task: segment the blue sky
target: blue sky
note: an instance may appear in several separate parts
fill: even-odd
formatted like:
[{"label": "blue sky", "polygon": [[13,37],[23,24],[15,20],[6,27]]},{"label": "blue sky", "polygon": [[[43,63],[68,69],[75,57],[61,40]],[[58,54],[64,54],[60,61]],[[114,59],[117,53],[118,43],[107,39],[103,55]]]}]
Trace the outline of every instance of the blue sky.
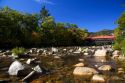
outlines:
[{"label": "blue sky", "polygon": [[125,3],[125,0],[0,0],[0,7],[8,6],[13,9],[23,12],[34,13],[39,13],[40,10],[42,5],[44,4],[50,12],[53,17],[54,15],[54,19],[55,17],[56,22],[64,22],[73,23],[77,24],[80,28],[85,28],[89,30],[87,31],[98,31],[104,29],[113,29],[118,26],[115,23],[115,22],[120,16],[125,9],[125,7],[123,7],[123,3]]}]

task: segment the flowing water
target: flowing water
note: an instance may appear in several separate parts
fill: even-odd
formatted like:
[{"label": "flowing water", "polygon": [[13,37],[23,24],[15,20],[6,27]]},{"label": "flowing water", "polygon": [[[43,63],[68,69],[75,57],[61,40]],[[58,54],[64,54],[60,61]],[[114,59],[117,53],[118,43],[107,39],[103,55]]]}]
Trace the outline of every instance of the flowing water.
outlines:
[{"label": "flowing water", "polygon": [[[114,79],[118,76],[123,79],[125,79],[124,77],[125,75],[118,75],[116,69],[119,67],[121,67],[125,69],[125,60],[124,62],[116,61],[113,60],[109,58],[99,57],[93,57],[87,58],[82,55],[84,54],[77,54],[77,57],[76,55],[74,56],[66,56],[62,57],[59,59],[54,59],[53,56],[37,56],[38,60],[42,61],[41,62],[42,67],[50,71],[52,73],[50,73],[46,75],[35,75],[26,81],[29,83],[92,83],[91,78],[92,77],[84,76],[75,76],[72,74],[75,67],[73,65],[77,64],[78,63],[79,63],[78,59],[81,58],[85,59],[85,63],[90,67],[92,67],[96,69],[97,66],[99,66],[103,65],[108,64],[112,66],[114,70],[105,72],[100,71],[102,72],[100,73],[106,75],[108,79],[107,79],[106,83],[125,83],[125,80]],[[9,83],[22,83],[22,81],[21,81],[23,77],[9,76],[7,70],[8,72],[8,69],[11,63],[12,63],[12,59],[10,58],[0,58],[0,80],[9,80]],[[26,57],[23,61],[19,60],[23,63],[25,63],[27,59]]]}]

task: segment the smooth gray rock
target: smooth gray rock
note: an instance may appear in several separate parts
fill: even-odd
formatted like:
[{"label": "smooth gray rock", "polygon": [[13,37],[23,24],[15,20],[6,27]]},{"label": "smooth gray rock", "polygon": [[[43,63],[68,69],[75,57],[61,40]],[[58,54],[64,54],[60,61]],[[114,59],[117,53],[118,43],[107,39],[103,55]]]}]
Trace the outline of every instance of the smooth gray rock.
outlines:
[{"label": "smooth gray rock", "polygon": [[40,66],[38,64],[35,68],[34,66],[34,71],[36,71],[38,73],[42,73],[42,70]]},{"label": "smooth gray rock", "polygon": [[20,63],[22,62],[16,61],[14,61],[10,66],[8,71],[9,75],[18,75],[18,71],[20,70],[24,70],[24,66]]}]

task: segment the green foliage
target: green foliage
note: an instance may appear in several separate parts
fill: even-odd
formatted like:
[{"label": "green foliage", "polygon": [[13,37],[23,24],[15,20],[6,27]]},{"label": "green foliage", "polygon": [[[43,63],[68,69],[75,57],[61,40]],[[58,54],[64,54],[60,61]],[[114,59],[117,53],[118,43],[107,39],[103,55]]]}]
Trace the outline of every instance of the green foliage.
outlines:
[{"label": "green foliage", "polygon": [[0,9],[0,44],[1,44],[0,46],[5,46],[14,47],[16,46],[21,47],[19,46],[28,47],[33,47],[50,46],[60,46],[77,45],[84,45],[84,41],[87,36],[88,36],[88,32],[87,30],[83,30],[79,28],[78,27],[76,24],[64,23],[58,22],[60,23],[56,23],[53,16],[51,16],[48,10],[43,6],[40,12],[40,14],[33,14],[21,13],[17,11],[11,9],[7,7],[3,8]]},{"label": "green foliage", "polygon": [[117,50],[121,50],[121,49],[118,43],[116,43],[113,45],[113,49]]},{"label": "green foliage", "polygon": [[38,20],[36,16],[37,15],[27,14],[23,14],[16,11],[8,8],[8,7],[5,8],[1,9],[0,12],[0,38],[1,36],[0,41],[1,45],[17,46],[22,45],[22,44],[27,46],[33,44],[33,42],[28,42],[26,41],[31,41],[32,39],[32,34],[31,34],[34,30],[35,32],[38,25]]},{"label": "green foliage", "polygon": [[118,19],[116,23],[118,24],[118,26],[115,30],[114,32],[115,36],[115,43],[114,47],[116,47],[114,49],[122,50],[121,51],[124,55],[125,53],[125,38],[124,40],[125,36],[125,11],[119,19]]},{"label": "green foliage", "polygon": [[49,11],[45,8],[47,7],[43,6],[40,12],[40,17],[42,22],[43,22],[47,19],[46,18],[50,16]]},{"label": "green foliage", "polygon": [[125,38],[121,43],[121,51],[124,55],[125,53]]},{"label": "green foliage", "polygon": [[15,55],[20,55],[25,53],[26,51],[26,49],[21,47],[17,47],[12,49],[12,53]]}]

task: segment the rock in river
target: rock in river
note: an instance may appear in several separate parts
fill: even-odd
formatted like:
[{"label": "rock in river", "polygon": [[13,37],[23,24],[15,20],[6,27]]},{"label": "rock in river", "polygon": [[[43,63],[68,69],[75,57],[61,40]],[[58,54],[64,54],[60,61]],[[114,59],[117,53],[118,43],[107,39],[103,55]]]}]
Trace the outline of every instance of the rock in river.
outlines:
[{"label": "rock in river", "polygon": [[98,73],[95,69],[87,67],[76,67],[73,72],[74,75],[85,76],[92,76],[93,74],[97,74]]},{"label": "rock in river", "polygon": [[26,64],[31,64],[36,60],[34,59],[28,59],[26,62]]},{"label": "rock in river", "polygon": [[58,49],[53,47],[52,46],[52,51],[53,53],[57,53],[58,51]]},{"label": "rock in river", "polygon": [[120,55],[120,51],[116,50],[112,53],[112,55],[113,59],[117,59]]},{"label": "rock in river", "polygon": [[97,69],[105,71],[109,71],[113,68],[109,65],[103,65],[101,66]]},{"label": "rock in river", "polygon": [[18,71],[21,70],[25,69],[24,68],[24,66],[20,63],[22,62],[16,61],[14,62],[10,65],[8,72],[9,72],[9,75],[18,75]]},{"label": "rock in river", "polygon": [[26,64],[31,64],[31,59],[28,59],[26,62]]},{"label": "rock in river", "polygon": [[112,55],[119,56],[120,55],[120,51],[116,50],[112,53]]},{"label": "rock in river", "polygon": [[96,50],[94,56],[100,56],[104,57],[107,56],[107,50],[103,49],[102,50],[98,49],[97,52]]},{"label": "rock in river", "polygon": [[94,82],[101,83],[105,83],[107,81],[105,79],[106,77],[102,75],[94,75],[92,78],[93,83]]},{"label": "rock in river", "polygon": [[34,71],[36,71],[38,73],[42,73],[42,70],[40,66],[38,64],[35,68],[34,66]]}]

